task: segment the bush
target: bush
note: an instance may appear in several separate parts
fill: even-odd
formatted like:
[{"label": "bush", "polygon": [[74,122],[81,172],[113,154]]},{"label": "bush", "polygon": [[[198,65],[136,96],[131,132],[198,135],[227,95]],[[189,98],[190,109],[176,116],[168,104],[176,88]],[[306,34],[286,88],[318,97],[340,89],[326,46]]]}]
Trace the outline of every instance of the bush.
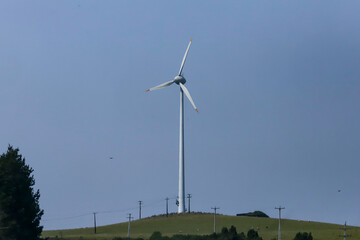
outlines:
[{"label": "bush", "polygon": [[162,236],[161,232],[157,231],[156,231],[150,236],[149,240],[162,240]]},{"label": "bush", "polygon": [[237,232],[236,227],[232,225],[229,230],[229,233],[232,235],[237,235]]},{"label": "bush", "polygon": [[311,234],[311,231],[310,233],[304,232],[303,233],[299,232],[298,232],[295,237],[294,240],[313,240],[313,238]]},{"label": "bush", "polygon": [[269,218],[269,216],[263,212],[261,211],[253,211],[255,212],[243,213],[235,215],[237,216],[243,216],[256,217],[260,217]]},{"label": "bush", "polygon": [[[212,233],[214,234],[206,235],[187,235],[177,234],[170,237],[165,236],[163,237],[161,233],[157,231],[152,234],[149,239],[150,240],[263,240],[261,239],[263,238],[259,237],[258,232],[252,229],[248,231],[247,236],[247,238],[243,232],[239,234],[238,234],[235,226],[231,226],[230,229],[223,227],[220,234]],[[135,240],[144,240],[142,239],[132,239]],[[121,239],[112,239],[115,240],[123,240]]]},{"label": "bush", "polygon": [[258,232],[253,229],[250,229],[247,234],[247,240],[263,240],[261,239],[263,238],[259,237]]},{"label": "bush", "polygon": [[229,231],[226,227],[223,227],[221,231],[221,234],[224,235],[228,235]]}]

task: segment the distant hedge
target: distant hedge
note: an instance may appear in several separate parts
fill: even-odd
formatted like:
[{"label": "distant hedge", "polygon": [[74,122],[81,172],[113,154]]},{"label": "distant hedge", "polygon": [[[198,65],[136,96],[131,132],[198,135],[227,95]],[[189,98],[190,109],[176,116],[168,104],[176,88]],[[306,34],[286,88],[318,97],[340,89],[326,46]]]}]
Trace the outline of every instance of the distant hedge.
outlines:
[{"label": "distant hedge", "polygon": [[235,215],[237,216],[245,216],[254,217],[258,217],[269,218],[269,216],[263,212],[261,211],[253,211],[255,212],[243,213]]},{"label": "distant hedge", "polygon": [[[149,239],[150,240],[263,240],[263,238],[259,236],[258,232],[252,229],[249,230],[246,236],[244,232],[239,233],[238,234],[235,226],[231,226],[229,229],[225,227],[222,228],[221,233],[215,233],[208,235],[185,235],[177,234],[170,237],[164,236],[162,236],[161,232],[157,231],[152,234]],[[128,239],[122,238],[115,238],[112,240],[126,240]]]}]

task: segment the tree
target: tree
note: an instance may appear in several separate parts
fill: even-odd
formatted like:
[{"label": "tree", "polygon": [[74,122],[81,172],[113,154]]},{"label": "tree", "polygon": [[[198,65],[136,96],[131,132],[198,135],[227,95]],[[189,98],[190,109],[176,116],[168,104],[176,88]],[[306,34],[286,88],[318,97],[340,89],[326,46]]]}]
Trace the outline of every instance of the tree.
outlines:
[{"label": "tree", "polygon": [[221,234],[224,235],[228,235],[229,231],[227,228],[228,227],[223,227],[221,231]]},{"label": "tree", "polygon": [[15,149],[9,145],[6,153],[0,156],[0,227],[5,228],[0,231],[0,240],[32,240],[39,239],[43,227],[40,225],[40,221],[44,211],[40,209],[39,202],[40,194],[39,190],[35,191],[33,188],[35,181],[32,168],[25,164],[25,159],[19,153],[19,149]]},{"label": "tree", "polygon": [[157,231],[153,232],[154,233],[150,236],[149,240],[161,240],[162,239],[162,235],[161,232]]},{"label": "tree", "polygon": [[221,240],[231,240],[229,233],[229,231],[227,227],[223,227],[221,230],[221,232],[218,239]]},{"label": "tree", "polygon": [[242,232],[238,235],[240,240],[245,240],[246,238],[245,234],[243,233],[245,232]]},{"label": "tree", "polygon": [[261,211],[253,211],[255,212],[250,212],[246,213],[236,214],[236,216],[243,216],[256,217],[260,217],[269,218],[269,216],[263,212]]},{"label": "tree", "polygon": [[303,233],[299,232],[298,232],[295,237],[294,240],[313,240],[313,238],[311,232],[310,233],[304,232]]},{"label": "tree", "polygon": [[247,234],[247,240],[262,240],[262,239],[258,234],[258,232],[253,229],[250,229]]},{"label": "tree", "polygon": [[229,233],[230,237],[231,240],[245,240],[246,238],[244,233],[242,231],[239,235],[237,232],[236,227],[232,225],[229,229]]},{"label": "tree", "polygon": [[231,225],[230,230],[229,228],[229,233],[234,236],[238,235],[237,234],[237,231],[235,226]]}]

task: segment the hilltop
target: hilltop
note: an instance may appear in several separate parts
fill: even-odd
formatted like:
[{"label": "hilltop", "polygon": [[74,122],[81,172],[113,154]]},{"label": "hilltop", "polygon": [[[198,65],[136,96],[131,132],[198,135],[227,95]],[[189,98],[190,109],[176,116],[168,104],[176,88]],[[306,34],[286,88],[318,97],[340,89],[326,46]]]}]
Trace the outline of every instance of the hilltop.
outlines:
[{"label": "hilltop", "polygon": [[[172,214],[167,217],[164,215],[145,218],[140,220],[132,221],[131,226],[131,237],[134,238],[140,237],[146,239],[155,231],[159,231],[165,236],[171,236],[175,234],[183,234],[200,235],[211,234],[213,231],[213,214],[207,213],[191,213],[189,214]],[[278,219],[268,218],[262,218],[239,216],[217,215],[217,232],[220,232],[222,227],[229,227],[234,224],[238,232],[247,232],[250,228],[258,231],[259,235],[265,240],[277,239],[278,225]],[[342,225],[305,221],[301,221],[284,219],[282,222],[282,239],[287,240],[292,240],[297,232],[311,232],[315,240],[339,240],[339,235],[343,234]],[[111,240],[115,237],[127,237],[128,222],[124,222],[116,224],[98,227],[96,236],[92,227],[87,228],[63,230],[43,231],[43,237],[62,237],[66,239],[90,239],[106,239]],[[347,233],[352,235],[352,239],[360,239],[360,227],[352,227]]]}]

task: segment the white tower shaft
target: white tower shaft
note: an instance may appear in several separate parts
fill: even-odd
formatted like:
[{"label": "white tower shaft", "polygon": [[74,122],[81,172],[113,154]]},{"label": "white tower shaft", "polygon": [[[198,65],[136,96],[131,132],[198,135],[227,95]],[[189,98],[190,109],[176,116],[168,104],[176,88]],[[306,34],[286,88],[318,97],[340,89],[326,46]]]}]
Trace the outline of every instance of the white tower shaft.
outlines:
[{"label": "white tower shaft", "polygon": [[178,213],[182,213],[185,212],[185,189],[184,162],[184,108],[183,91],[180,87],[180,120],[179,149],[179,196],[179,200]]}]

